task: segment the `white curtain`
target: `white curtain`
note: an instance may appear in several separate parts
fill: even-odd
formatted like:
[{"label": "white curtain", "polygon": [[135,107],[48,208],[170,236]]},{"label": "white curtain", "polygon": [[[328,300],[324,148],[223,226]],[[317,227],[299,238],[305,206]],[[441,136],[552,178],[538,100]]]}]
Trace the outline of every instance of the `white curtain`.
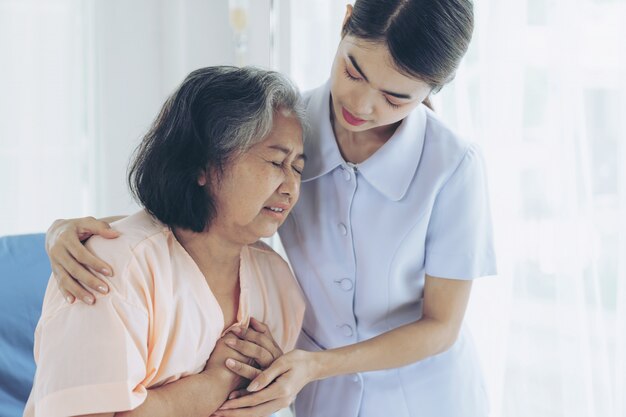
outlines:
[{"label": "white curtain", "polygon": [[[475,2],[476,26],[473,43],[454,82],[433,98],[438,114],[459,133],[482,145],[488,164],[500,275],[476,280],[467,318],[478,346],[489,389],[494,417],[626,417],[626,143],[626,2],[618,0],[524,0],[483,0]],[[344,4],[335,0],[318,0],[305,6],[292,0],[292,76],[307,89],[326,80],[337,41]],[[314,59],[305,59],[300,56],[313,52]]]},{"label": "white curtain", "polygon": [[[235,44],[229,20],[229,0],[0,0],[0,235],[44,231],[54,219],[92,215],[97,217],[131,213],[137,209],[127,189],[125,179],[126,169],[131,153],[169,95],[189,72],[203,66],[233,64],[235,56]],[[250,14],[243,17],[245,30],[255,36],[248,36],[245,63],[266,66],[270,63],[269,0],[248,1]]]},{"label": "white curtain", "polygon": [[84,65],[86,53],[86,37],[84,33],[83,4],[76,0],[0,0],[0,214],[0,235],[43,230],[54,218],[77,215],[90,208],[90,192],[86,186],[89,180],[88,151],[91,143],[88,132],[88,115],[85,110],[87,69]]}]

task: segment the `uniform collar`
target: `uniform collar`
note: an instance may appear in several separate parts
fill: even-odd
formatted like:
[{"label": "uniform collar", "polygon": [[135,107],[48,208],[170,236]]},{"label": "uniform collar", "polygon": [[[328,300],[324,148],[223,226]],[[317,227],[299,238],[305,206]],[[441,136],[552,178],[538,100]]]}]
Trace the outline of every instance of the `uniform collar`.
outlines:
[{"label": "uniform collar", "polygon": [[[420,105],[404,119],[393,135],[378,151],[365,161],[357,166],[359,172],[377,191],[394,201],[400,200],[406,193],[414,176],[422,154],[427,117],[424,105]],[[327,83],[311,93],[307,106],[308,118],[311,123],[310,133],[305,141],[305,153],[308,158],[303,174],[303,182],[312,180],[324,175],[339,166],[347,164],[341,155],[332,128],[329,115],[330,85]]]},{"label": "uniform collar", "polygon": [[306,138],[304,142],[304,152],[307,158],[301,181],[306,182],[312,180],[324,175],[345,162],[338,148],[330,121],[330,109],[329,105],[330,95],[330,82],[327,83],[311,92],[306,107],[307,118],[309,122]]},{"label": "uniform collar", "polygon": [[382,194],[394,201],[398,201],[404,197],[413,179],[421,158],[425,135],[427,116],[423,105],[420,105],[405,118],[389,140],[377,151],[365,161],[358,165],[358,170],[367,181]]}]

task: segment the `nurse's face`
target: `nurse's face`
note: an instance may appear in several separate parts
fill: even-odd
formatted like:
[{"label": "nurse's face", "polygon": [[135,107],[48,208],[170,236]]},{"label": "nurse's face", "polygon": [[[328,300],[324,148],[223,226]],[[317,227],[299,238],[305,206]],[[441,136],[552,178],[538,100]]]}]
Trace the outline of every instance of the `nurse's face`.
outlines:
[{"label": "nurse's face", "polygon": [[331,87],[332,107],[335,123],[352,132],[359,132],[396,123],[404,118],[427,97],[431,90],[430,86],[424,81],[406,76],[397,70],[386,45],[367,41],[353,36],[345,36],[340,43],[333,64],[331,76]]},{"label": "nurse's face", "polygon": [[295,117],[277,111],[274,116],[273,129],[263,141],[253,146],[229,164],[214,190],[217,207],[217,215],[210,229],[238,242],[251,243],[262,237],[268,237],[275,233],[287,216],[298,199],[302,172],[304,165],[302,130],[300,123]]}]

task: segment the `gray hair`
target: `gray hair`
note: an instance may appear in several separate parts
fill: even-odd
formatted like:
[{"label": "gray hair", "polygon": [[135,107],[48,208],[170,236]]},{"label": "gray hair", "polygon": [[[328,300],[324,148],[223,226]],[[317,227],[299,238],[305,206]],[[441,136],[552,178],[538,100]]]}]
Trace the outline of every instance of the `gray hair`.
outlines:
[{"label": "gray hair", "polygon": [[244,152],[267,136],[273,127],[274,115],[276,111],[295,116],[305,130],[304,107],[297,89],[289,79],[279,73],[252,67],[215,66],[199,69],[190,73],[179,87],[166,102],[157,118],[137,149],[129,169],[128,180],[131,190],[139,202],[153,215],[163,223],[171,227],[180,227],[198,232],[204,231],[217,214],[212,190],[206,190],[197,184],[198,173],[209,169],[219,175],[233,157]]},{"label": "gray hair", "polygon": [[[224,138],[225,146],[244,151],[263,140],[270,132],[273,126],[273,120],[275,112],[279,111],[286,116],[293,116],[297,119],[304,130],[306,126],[305,111],[297,87],[285,76],[277,72],[269,71],[254,67],[235,68],[240,73],[238,79],[232,79],[228,77],[228,81],[235,83],[251,86],[248,96],[233,98],[232,105],[241,112],[238,122]],[[238,87],[226,81],[221,87],[227,92]],[[231,67],[217,67],[226,73],[234,69]]]}]

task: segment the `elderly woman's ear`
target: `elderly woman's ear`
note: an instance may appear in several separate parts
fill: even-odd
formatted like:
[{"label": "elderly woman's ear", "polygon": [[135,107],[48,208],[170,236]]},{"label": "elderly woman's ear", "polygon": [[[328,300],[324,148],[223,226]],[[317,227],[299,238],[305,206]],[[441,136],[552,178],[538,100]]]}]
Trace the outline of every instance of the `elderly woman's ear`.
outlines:
[{"label": "elderly woman's ear", "polygon": [[208,180],[207,179],[207,175],[208,175],[206,170],[200,170],[197,177],[197,181],[198,185],[202,187],[206,185]]}]

